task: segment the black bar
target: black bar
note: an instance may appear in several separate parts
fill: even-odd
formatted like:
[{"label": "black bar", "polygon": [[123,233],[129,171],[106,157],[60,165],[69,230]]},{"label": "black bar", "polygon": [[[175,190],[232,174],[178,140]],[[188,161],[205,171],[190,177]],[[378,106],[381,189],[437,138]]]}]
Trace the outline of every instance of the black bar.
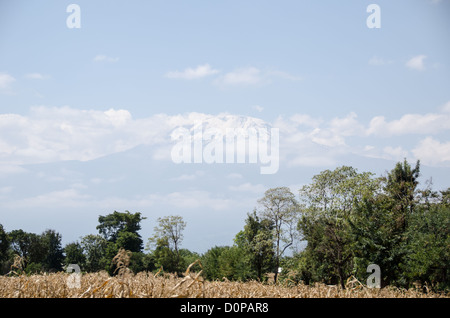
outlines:
[{"label": "black bar", "polygon": [[127,314],[140,312],[146,316],[160,311],[160,315],[174,315],[181,316],[187,314],[194,314],[207,316],[244,314],[271,315],[292,314],[307,316],[318,314],[322,315],[326,314],[353,313],[361,314],[376,313],[384,315],[386,311],[397,310],[401,314],[414,313],[421,309],[433,308],[434,313],[441,309],[448,308],[450,298],[338,298],[334,299],[326,298],[291,299],[281,298],[228,298],[194,299],[190,298],[178,299],[161,298],[143,299],[47,299],[26,298],[28,299],[0,299],[0,306],[2,310],[11,309],[18,310],[22,313],[28,310],[32,313],[47,312],[66,314],[79,314],[85,316],[97,310],[102,314],[112,314],[116,316],[121,311]]}]

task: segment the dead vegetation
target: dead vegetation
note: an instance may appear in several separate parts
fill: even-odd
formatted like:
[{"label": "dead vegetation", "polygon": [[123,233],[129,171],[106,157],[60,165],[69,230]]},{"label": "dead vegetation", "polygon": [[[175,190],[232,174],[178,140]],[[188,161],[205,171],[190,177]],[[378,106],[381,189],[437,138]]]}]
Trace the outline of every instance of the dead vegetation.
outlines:
[{"label": "dead vegetation", "polygon": [[407,290],[390,287],[379,289],[371,289],[354,279],[348,279],[345,290],[339,287],[320,284],[309,286],[288,281],[276,284],[265,284],[255,281],[246,282],[216,281],[206,281],[202,276],[202,269],[198,272],[191,272],[191,268],[197,264],[201,269],[201,264],[198,260],[188,267],[183,277],[178,277],[172,274],[164,273],[161,268],[157,273],[142,272],[134,274],[127,268],[129,256],[124,250],[115,257],[118,270],[118,275],[111,277],[105,272],[83,274],[78,288],[74,288],[67,284],[70,273],[58,273],[34,275],[28,276],[24,275],[0,276],[0,297],[5,298],[424,298],[449,297],[449,294],[425,293],[416,289]]}]

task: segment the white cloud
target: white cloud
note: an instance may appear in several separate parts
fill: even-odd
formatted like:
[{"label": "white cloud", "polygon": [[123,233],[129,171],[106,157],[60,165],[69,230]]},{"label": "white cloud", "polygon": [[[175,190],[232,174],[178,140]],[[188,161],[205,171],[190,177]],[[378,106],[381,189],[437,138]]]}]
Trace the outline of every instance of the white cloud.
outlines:
[{"label": "white cloud", "polygon": [[256,85],[268,82],[259,69],[254,67],[248,67],[246,68],[242,68],[229,72],[225,74],[216,81],[217,84],[222,85]]},{"label": "white cloud", "polygon": [[116,127],[120,127],[125,125],[130,122],[131,122],[132,118],[131,114],[126,110],[120,110],[109,109],[109,110],[104,112],[104,115],[106,115],[106,121],[111,123],[112,125]]},{"label": "white cloud", "polygon": [[173,143],[170,137],[173,130],[178,127],[186,127],[192,130],[195,124],[203,123],[205,129],[215,127],[224,130],[228,128],[266,127],[266,123],[260,119],[234,115],[224,113],[216,115],[197,113],[170,116],[165,114],[157,114],[146,118],[134,119],[128,111],[111,109],[105,111],[91,110],[81,110],[68,107],[40,107],[32,107],[28,115],[6,114],[0,114],[0,164],[18,165],[22,164],[39,163],[66,160],[74,160],[89,161],[107,155],[127,150],[140,145],[152,145],[153,158],[159,160],[170,160]]},{"label": "white cloud", "polygon": [[442,112],[449,113],[450,113],[450,101],[448,102],[441,107]]},{"label": "white cloud", "polygon": [[175,79],[185,79],[189,80],[198,79],[209,76],[219,73],[219,70],[214,69],[208,64],[203,64],[205,65],[200,65],[193,69],[194,68],[188,68],[183,71],[173,71],[169,72],[164,75],[168,78]]},{"label": "white cloud", "polygon": [[[270,83],[274,77],[293,81],[296,80],[300,80],[301,78],[279,70],[264,70],[254,67],[244,67],[230,71],[215,79],[213,83],[219,86],[247,86],[262,85]],[[214,69],[208,64],[200,65],[195,68],[187,68],[182,71],[171,71],[166,73],[165,77],[172,79],[177,79],[194,80],[218,74],[222,71]],[[256,110],[260,111],[258,105],[256,109]]]},{"label": "white cloud", "polygon": [[2,205],[10,208],[39,208],[52,206],[65,207],[67,208],[72,207],[82,207],[87,206],[88,201],[92,199],[90,195],[80,194],[78,190],[74,189],[64,189],[38,195],[31,197],[25,198],[21,198],[20,201],[6,201]]},{"label": "white cloud", "polygon": [[435,134],[450,129],[450,114],[440,113],[430,113],[426,114],[407,114],[401,117],[400,119],[387,122],[384,116],[377,116],[372,119],[366,132],[369,135],[389,136],[411,134]]},{"label": "white cloud", "polygon": [[411,69],[416,70],[422,71],[425,70],[424,59],[426,59],[426,55],[419,55],[412,58],[406,62],[406,66]]},{"label": "white cloud", "polygon": [[336,134],[332,132],[332,131],[328,129],[325,129],[315,128],[309,135],[312,141],[320,145],[326,146],[328,147],[345,146],[345,141],[342,135]]},{"label": "white cloud", "polygon": [[[14,174],[19,174],[27,172],[27,170],[19,165],[11,164],[0,164],[0,177],[2,177]],[[0,148],[1,150],[1,146]]]},{"label": "white cloud", "polygon": [[102,62],[115,63],[119,61],[119,58],[117,57],[110,57],[105,55],[99,54],[100,55],[96,55],[93,60],[95,62]]},{"label": "white cloud", "polygon": [[450,141],[441,143],[440,141],[436,140],[431,137],[426,137],[425,139],[421,140],[417,146],[412,150],[412,152],[416,158],[421,160],[422,163],[430,165],[441,165],[450,166]]},{"label": "white cloud", "polygon": [[[450,130],[450,102],[441,107],[441,112],[422,114],[406,114],[398,119],[389,121],[383,116],[374,116],[368,125],[364,125],[353,112],[343,117],[338,117],[327,120],[303,114],[296,114],[286,118],[278,117],[272,125],[280,128],[280,154],[284,163],[289,165],[312,166],[328,166],[336,163],[341,155],[352,154],[358,154],[363,156],[381,158],[392,160],[401,160],[412,156],[412,149],[404,146],[394,146],[389,143],[390,139],[377,139],[381,137],[397,137],[416,135],[416,136],[431,135],[440,136]],[[377,146],[367,144],[366,140],[361,142],[362,137],[371,143],[375,142]],[[433,160],[427,162],[442,162],[437,157]],[[436,149],[446,148],[442,145],[440,147],[432,143]]]},{"label": "white cloud", "polygon": [[7,73],[3,72],[0,72],[0,90],[3,91],[7,91],[9,90],[12,83],[16,81],[16,79]]},{"label": "white cloud", "polygon": [[153,193],[141,195],[135,195],[131,197],[117,196],[112,196],[100,197],[85,193],[90,191],[82,184],[75,184],[68,188],[54,191],[45,192],[40,194],[27,197],[23,197],[19,199],[5,197],[15,189],[9,186],[0,188],[0,197],[5,196],[4,200],[0,200],[0,207],[11,209],[46,208],[50,207],[67,208],[86,208],[123,210],[130,209],[142,209],[152,207],[170,207],[184,209],[194,209],[207,208],[213,211],[222,211],[227,209],[239,207],[245,203],[241,200],[222,197],[203,190],[194,190],[178,191],[167,193]]},{"label": "white cloud", "polygon": [[295,114],[290,117],[290,121],[296,125],[304,125],[304,126],[316,128],[317,127],[322,123],[322,120],[320,119],[314,118],[308,115],[304,114]]},{"label": "white cloud", "polygon": [[[341,117],[337,117],[326,120],[304,114],[295,114],[287,118],[279,117],[272,123],[256,118],[223,113],[215,115],[200,113],[191,113],[176,115],[157,114],[146,118],[134,119],[128,110],[81,110],[68,107],[33,107],[27,115],[7,114],[0,114],[0,174],[15,173],[23,171],[20,165],[68,160],[76,160],[87,161],[130,149],[140,145],[150,145],[154,160],[171,160],[171,153],[174,143],[171,139],[171,133],[178,127],[187,127],[191,134],[195,132],[194,126],[202,123],[204,131],[213,126],[217,129],[258,127],[263,128],[278,128],[280,135],[280,162],[289,165],[315,166],[332,164],[343,154],[357,153],[362,155],[388,158],[398,158],[411,153],[411,148],[394,147],[384,138],[378,143],[373,138],[412,135],[434,135],[438,137],[450,129],[450,112],[444,112],[449,105],[445,105],[442,112],[423,114],[407,114],[396,120],[388,121],[382,116],[373,117],[368,126],[364,126],[353,112]],[[197,173],[178,176],[174,181],[193,180],[201,176]],[[371,140],[361,142],[361,138],[371,138]],[[378,145],[365,148],[368,143]]]},{"label": "white cloud", "polygon": [[293,81],[300,80],[302,79],[285,72],[276,70],[262,70],[258,68],[254,67],[245,67],[243,68],[239,68],[229,72],[218,78],[213,82],[217,85],[222,86],[250,86],[265,85],[271,83],[274,78],[280,78]]},{"label": "white cloud", "polygon": [[353,112],[342,118],[334,118],[328,121],[318,118],[314,118],[308,115],[302,114],[295,114],[286,120],[280,117],[274,122],[274,127],[280,127],[283,136],[283,140],[287,141],[293,147],[297,148],[299,143],[312,142],[319,145],[329,147],[346,146],[345,137],[359,135],[364,133],[364,126],[358,122],[356,113]]},{"label": "white cloud", "polygon": [[106,155],[129,149],[138,145],[158,141],[158,135],[164,131],[158,115],[144,120],[133,120],[130,113],[125,110],[115,110],[111,109],[106,111],[79,110],[68,107],[55,108],[41,107],[33,107],[28,116],[12,114],[0,114],[0,163],[18,164],[31,163],[38,163],[63,160],[91,160]]},{"label": "white cloud", "polygon": [[358,122],[357,117],[357,113],[352,112],[343,118],[335,118],[331,120],[329,125],[332,132],[337,135],[346,136],[353,136],[358,135],[364,132],[364,126]]},{"label": "white cloud", "polygon": [[25,78],[30,79],[42,80],[50,78],[49,77],[49,76],[41,74],[42,73],[27,73],[25,76]]},{"label": "white cloud", "polygon": [[346,143],[345,139],[352,134],[357,134],[361,128],[360,124],[350,127],[355,124],[357,114],[351,113],[343,118],[334,118],[327,121],[320,118],[316,118],[303,114],[295,114],[286,119],[281,117],[277,118],[272,127],[279,127],[280,131],[280,160],[288,166],[323,167],[328,167],[334,165],[337,161],[337,157],[343,152],[348,154],[349,148]]},{"label": "white cloud", "polygon": [[393,160],[400,161],[404,159],[409,157],[409,152],[401,147],[402,146],[394,147],[396,148],[389,146],[383,148],[384,158]]}]

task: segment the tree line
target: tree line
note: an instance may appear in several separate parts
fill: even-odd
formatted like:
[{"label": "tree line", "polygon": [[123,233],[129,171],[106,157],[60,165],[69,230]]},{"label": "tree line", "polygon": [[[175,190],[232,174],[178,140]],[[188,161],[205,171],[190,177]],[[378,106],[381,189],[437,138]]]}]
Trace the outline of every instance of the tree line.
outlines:
[{"label": "tree line", "polygon": [[[311,183],[302,187],[296,197],[287,186],[268,189],[252,212],[248,213],[242,230],[237,233],[231,246],[214,246],[201,255],[181,247],[186,223],[181,216],[174,215],[158,218],[153,237],[149,237],[146,247],[140,233],[140,222],[146,218],[139,212],[115,212],[98,218],[97,234],[90,234],[62,247],[60,234],[53,230],[47,230],[39,235],[18,230],[7,232],[0,224],[0,271],[4,274],[21,272],[27,274],[64,270],[69,264],[78,264],[84,273],[105,270],[111,275],[115,275],[117,269],[113,259],[121,248],[131,252],[129,267],[133,272],[162,270],[180,274],[198,258],[202,261],[191,270],[202,270],[205,278],[211,280],[255,280],[266,281],[268,273],[273,273],[275,281],[286,279],[307,284],[318,282],[329,284],[338,284],[344,288],[347,279],[352,276],[363,282],[367,281],[367,265],[376,264],[381,268],[381,286],[392,285],[408,288],[418,283],[434,290],[450,290],[450,223],[450,188],[435,192],[429,185],[419,190],[420,161],[413,168],[405,159],[383,176],[377,177],[371,172],[359,172],[351,166],[341,166],[332,171],[326,170],[314,176]],[[304,248],[298,248],[303,241]]]}]

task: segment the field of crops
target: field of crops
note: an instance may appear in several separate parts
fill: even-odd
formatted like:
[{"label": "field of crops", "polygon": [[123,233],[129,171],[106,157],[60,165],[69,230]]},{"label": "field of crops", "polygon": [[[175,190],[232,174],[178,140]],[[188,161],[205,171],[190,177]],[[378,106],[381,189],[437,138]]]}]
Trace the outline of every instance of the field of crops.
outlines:
[{"label": "field of crops", "polygon": [[59,273],[25,276],[0,276],[0,298],[148,298],[178,298],[183,297],[196,298],[200,297],[215,298],[327,298],[423,298],[449,297],[449,295],[419,292],[418,290],[403,290],[395,288],[370,289],[358,282],[349,281],[345,290],[337,286],[318,285],[308,286],[301,284],[286,283],[282,284],[263,284],[259,282],[242,282],[219,281],[210,282],[203,280],[200,273],[188,273],[182,278],[169,274],[140,273],[136,274],[126,273],[112,277],[105,272],[83,274],[77,282],[74,276],[66,273]]}]

